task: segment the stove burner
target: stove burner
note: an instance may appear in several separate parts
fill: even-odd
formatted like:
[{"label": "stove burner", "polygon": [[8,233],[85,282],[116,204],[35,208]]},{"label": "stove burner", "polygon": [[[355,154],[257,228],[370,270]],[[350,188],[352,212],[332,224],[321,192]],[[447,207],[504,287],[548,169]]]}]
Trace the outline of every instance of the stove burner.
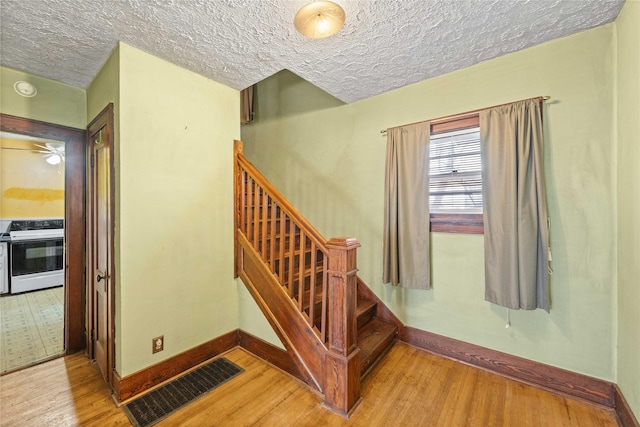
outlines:
[{"label": "stove burner", "polygon": [[58,229],[64,229],[64,219],[55,219],[53,220],[24,220],[12,221],[8,230],[9,232],[16,231],[41,230]]}]

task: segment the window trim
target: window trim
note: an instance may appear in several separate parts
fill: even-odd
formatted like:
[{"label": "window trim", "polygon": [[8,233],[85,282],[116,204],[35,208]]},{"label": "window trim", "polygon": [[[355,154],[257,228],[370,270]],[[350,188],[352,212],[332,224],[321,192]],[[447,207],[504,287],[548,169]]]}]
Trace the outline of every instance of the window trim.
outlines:
[{"label": "window trim", "polygon": [[[469,234],[484,234],[483,213],[430,213],[430,232],[439,232]],[[431,135],[436,135],[440,133],[470,128],[479,126],[479,112],[462,116],[450,117],[446,119],[431,122]]]},{"label": "window trim", "polygon": [[467,213],[451,214],[439,213],[430,214],[430,231],[433,232],[459,233],[468,234],[484,234],[483,214],[479,213],[471,214]]}]

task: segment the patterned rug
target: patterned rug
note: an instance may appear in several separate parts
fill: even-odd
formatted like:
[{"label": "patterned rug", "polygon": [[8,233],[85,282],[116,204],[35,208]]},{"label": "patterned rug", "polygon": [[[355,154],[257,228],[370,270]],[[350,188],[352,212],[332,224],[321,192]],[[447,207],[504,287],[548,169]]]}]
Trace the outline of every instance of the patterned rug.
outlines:
[{"label": "patterned rug", "polygon": [[1,347],[0,362],[0,373],[31,365],[40,361],[63,353],[64,349],[63,337],[64,323],[64,301],[63,286],[44,290],[15,295],[7,296],[0,298],[0,343]]}]

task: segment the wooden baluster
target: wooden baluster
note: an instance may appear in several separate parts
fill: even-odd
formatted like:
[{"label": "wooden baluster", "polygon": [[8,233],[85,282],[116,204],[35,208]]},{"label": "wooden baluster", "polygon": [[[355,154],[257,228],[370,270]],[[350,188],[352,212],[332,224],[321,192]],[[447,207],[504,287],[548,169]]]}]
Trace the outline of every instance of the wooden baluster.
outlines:
[{"label": "wooden baluster", "polygon": [[305,247],[306,245],[304,232],[301,229],[300,234],[299,264],[298,281],[298,305],[301,312],[303,311],[304,304],[304,300],[305,286],[304,287],[305,279]]},{"label": "wooden baluster", "polygon": [[310,306],[309,307],[309,316],[310,324],[312,328],[315,326],[315,291],[317,268],[317,251],[315,243],[312,240],[311,245],[310,274],[309,299]]},{"label": "wooden baluster", "polygon": [[350,238],[333,238],[327,244],[329,255],[329,293],[328,297],[329,305],[329,330],[328,351],[325,357],[325,363],[324,382],[325,404],[345,416],[360,402],[360,362],[359,349],[356,345],[357,333],[356,305],[357,291],[357,249],[360,245],[356,239]]},{"label": "wooden baluster", "polygon": [[247,188],[247,175],[245,171],[241,171],[241,176],[240,205],[238,208],[240,212],[240,216],[239,227],[246,236],[247,229],[246,218],[247,200],[246,196]]},{"label": "wooden baluster", "polygon": [[254,216],[253,220],[254,234],[253,246],[256,251],[259,251],[260,224],[259,223],[261,206],[260,205],[261,198],[260,197],[261,191],[263,191],[259,186],[257,182],[253,181],[255,182],[254,198],[255,196],[254,207]]},{"label": "wooden baluster", "polygon": [[290,226],[289,244],[288,273],[288,279],[287,284],[289,297],[293,297],[294,286],[293,285],[293,278],[295,254],[295,237],[296,227],[293,221],[291,221]]},{"label": "wooden baluster", "polygon": [[261,248],[262,259],[264,262],[268,262],[267,253],[267,242],[269,218],[269,197],[267,192],[263,191],[262,207],[261,212],[262,213],[261,224],[262,229],[261,244],[260,248]]},{"label": "wooden baluster", "polygon": [[249,175],[248,179],[247,198],[246,228],[247,229],[246,236],[248,241],[251,242],[253,241],[253,231],[252,214],[254,197],[253,196],[255,182]]},{"label": "wooden baluster", "polygon": [[276,273],[276,261],[277,257],[275,252],[276,250],[276,235],[277,213],[278,211],[276,203],[272,198],[271,200],[271,207],[270,238],[269,263],[270,264],[272,273]]},{"label": "wooden baluster", "polygon": [[286,239],[285,232],[287,219],[288,217],[284,211],[280,208],[280,224],[279,247],[279,280],[280,284],[283,284],[285,279],[285,264],[284,266],[285,254]]},{"label": "wooden baluster", "polygon": [[323,253],[322,255],[323,259],[322,282],[322,296],[321,329],[321,338],[323,343],[327,343],[327,311],[328,291],[327,287],[328,277],[328,256]]}]

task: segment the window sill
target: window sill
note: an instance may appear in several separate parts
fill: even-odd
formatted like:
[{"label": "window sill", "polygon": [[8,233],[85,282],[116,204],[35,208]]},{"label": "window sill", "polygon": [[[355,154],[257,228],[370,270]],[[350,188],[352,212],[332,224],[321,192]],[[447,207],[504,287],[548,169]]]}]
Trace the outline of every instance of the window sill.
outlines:
[{"label": "window sill", "polygon": [[430,231],[433,232],[457,233],[468,234],[484,234],[483,218],[483,214],[448,214],[432,213],[430,216]]}]

